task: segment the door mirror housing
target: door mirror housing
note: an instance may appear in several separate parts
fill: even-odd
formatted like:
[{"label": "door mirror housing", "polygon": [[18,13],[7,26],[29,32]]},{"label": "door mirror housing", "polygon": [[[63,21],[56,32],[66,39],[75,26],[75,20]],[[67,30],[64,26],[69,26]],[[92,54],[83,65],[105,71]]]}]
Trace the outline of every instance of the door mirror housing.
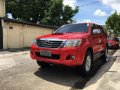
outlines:
[{"label": "door mirror housing", "polygon": [[93,29],[93,33],[92,31],[93,35],[96,35],[101,34],[101,30],[97,29]]}]

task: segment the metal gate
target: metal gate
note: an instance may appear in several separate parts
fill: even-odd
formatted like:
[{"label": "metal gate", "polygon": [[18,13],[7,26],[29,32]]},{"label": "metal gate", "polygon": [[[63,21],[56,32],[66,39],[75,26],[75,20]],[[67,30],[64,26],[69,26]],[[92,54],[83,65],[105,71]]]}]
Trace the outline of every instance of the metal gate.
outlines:
[{"label": "metal gate", "polygon": [[3,49],[3,31],[2,24],[2,20],[0,18],[0,49]]}]

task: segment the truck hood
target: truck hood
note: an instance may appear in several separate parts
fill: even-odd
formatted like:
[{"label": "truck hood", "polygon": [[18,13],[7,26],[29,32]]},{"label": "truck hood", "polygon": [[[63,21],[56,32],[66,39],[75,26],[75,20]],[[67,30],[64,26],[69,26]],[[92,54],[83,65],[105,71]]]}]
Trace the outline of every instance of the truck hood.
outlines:
[{"label": "truck hood", "polygon": [[43,38],[56,39],[79,39],[87,37],[89,35],[86,33],[62,33],[60,34],[50,34],[42,36],[37,37],[37,39]]}]

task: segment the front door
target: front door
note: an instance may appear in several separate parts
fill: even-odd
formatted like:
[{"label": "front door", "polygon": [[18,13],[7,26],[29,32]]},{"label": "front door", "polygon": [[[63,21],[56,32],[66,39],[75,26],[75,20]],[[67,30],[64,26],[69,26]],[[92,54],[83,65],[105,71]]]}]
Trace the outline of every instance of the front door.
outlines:
[{"label": "front door", "polygon": [[[101,51],[102,43],[102,33],[94,35],[92,33],[92,45],[94,54],[99,53],[97,52]],[[93,25],[92,30],[93,32],[93,29],[99,29],[101,31],[98,27],[97,25]]]},{"label": "front door", "polygon": [[0,49],[3,49],[3,33],[2,22],[0,18],[0,20]]}]

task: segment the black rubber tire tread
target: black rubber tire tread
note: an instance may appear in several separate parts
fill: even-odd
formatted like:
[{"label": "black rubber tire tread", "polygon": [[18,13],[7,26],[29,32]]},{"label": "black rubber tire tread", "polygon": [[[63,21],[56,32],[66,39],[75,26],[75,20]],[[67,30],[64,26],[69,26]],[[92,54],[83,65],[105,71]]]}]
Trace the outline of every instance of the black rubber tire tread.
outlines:
[{"label": "black rubber tire tread", "polygon": [[[103,62],[107,62],[109,60],[107,60],[108,48],[107,48],[106,48],[102,57],[101,57],[103,61]],[[107,49],[107,53],[106,54],[106,49]]]},{"label": "black rubber tire tread", "polygon": [[40,61],[37,60],[37,64],[42,68],[48,68],[50,65],[47,63]]},{"label": "black rubber tire tread", "polygon": [[[87,76],[91,73],[92,67],[93,57],[91,52],[89,51],[87,51],[85,57],[83,65],[79,67],[80,73],[81,75],[85,77],[86,76]],[[89,54],[91,58],[91,66],[89,71],[86,71],[85,62],[86,64],[86,59]]]}]

